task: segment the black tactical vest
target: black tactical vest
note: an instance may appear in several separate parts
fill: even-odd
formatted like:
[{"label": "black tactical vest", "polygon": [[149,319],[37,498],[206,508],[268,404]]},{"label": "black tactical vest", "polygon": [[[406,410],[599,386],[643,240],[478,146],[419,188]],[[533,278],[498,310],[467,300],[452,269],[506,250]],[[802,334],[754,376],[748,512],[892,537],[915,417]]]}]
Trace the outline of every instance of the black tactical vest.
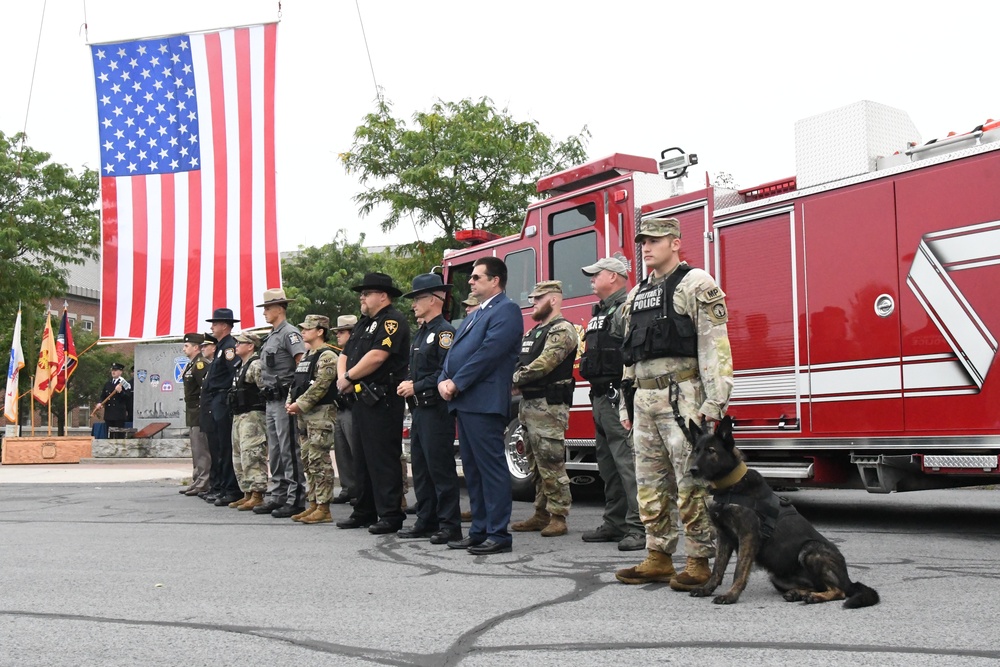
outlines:
[{"label": "black tactical vest", "polygon": [[[308,390],[314,378],[319,359],[323,350],[311,351],[297,364],[293,377],[290,391],[292,400],[296,400]],[[335,384],[332,382],[325,395],[317,401],[315,405],[331,404],[335,402],[337,392]]]},{"label": "black tactical vest", "polygon": [[673,307],[673,295],[678,284],[692,268],[682,263],[668,278],[658,285],[648,285],[648,279],[643,282],[632,303],[630,324],[623,346],[623,360],[625,365],[630,366],[639,361],[664,357],[697,357],[697,338],[694,323],[689,317],[678,314]]},{"label": "black tactical vest", "polygon": [[591,382],[611,382],[616,383],[621,380],[623,364],[622,339],[611,334],[610,330],[614,311],[624,301],[620,301],[602,310],[597,303],[594,308],[594,315],[588,324],[584,337],[585,350],[580,359],[580,375]]},{"label": "black tactical vest", "polygon": [[233,380],[232,386],[228,394],[228,399],[231,411],[235,415],[255,411],[265,411],[265,401],[261,392],[256,383],[245,383],[245,378],[252,361],[259,359],[259,355],[254,355],[241,364]]},{"label": "black tactical vest", "polygon": [[[526,366],[539,357],[543,349],[548,332],[555,323],[565,321],[563,317],[558,317],[546,325],[534,328],[527,333],[523,339],[519,360],[519,366]],[[522,394],[525,390],[540,389],[560,381],[571,379],[573,375],[573,366],[576,354],[570,353],[551,373],[528,384],[521,385]]]}]

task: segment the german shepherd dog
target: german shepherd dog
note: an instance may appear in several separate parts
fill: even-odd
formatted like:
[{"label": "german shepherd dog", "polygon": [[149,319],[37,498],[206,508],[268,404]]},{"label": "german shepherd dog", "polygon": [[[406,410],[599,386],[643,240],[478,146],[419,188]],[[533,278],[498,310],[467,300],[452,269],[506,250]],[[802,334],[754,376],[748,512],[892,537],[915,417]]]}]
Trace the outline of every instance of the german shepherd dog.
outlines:
[{"label": "german shepherd dog", "polygon": [[711,482],[713,499],[709,512],[718,534],[717,554],[709,581],[689,592],[692,597],[710,596],[721,583],[733,551],[738,551],[733,585],[729,591],[714,598],[715,604],[732,604],[737,602],[746,585],[754,561],[769,572],[772,583],[788,602],[816,603],[845,599],[844,608],[858,608],[878,604],[879,596],[872,588],[850,580],[844,557],[835,545],[821,535],[787,500],[776,495],[758,472],[747,468],[733,438],[732,419],[725,417],[713,434],[689,419],[686,435],[694,446],[691,474]]}]

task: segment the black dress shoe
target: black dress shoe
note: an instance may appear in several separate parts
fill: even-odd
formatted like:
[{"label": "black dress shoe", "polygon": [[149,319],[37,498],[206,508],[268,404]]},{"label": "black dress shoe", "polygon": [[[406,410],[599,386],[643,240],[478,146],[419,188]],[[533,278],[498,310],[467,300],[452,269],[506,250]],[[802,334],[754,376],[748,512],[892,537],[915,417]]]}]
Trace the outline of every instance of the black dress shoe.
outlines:
[{"label": "black dress shoe", "polygon": [[304,511],[304,506],[296,506],[286,505],[276,509],[271,512],[271,516],[275,518],[289,518]]},{"label": "black dress shoe", "polygon": [[197,495],[200,499],[205,500],[211,493],[212,492],[205,490],[207,491],[202,491],[197,494]]},{"label": "black dress shoe", "polygon": [[416,526],[399,530],[396,537],[403,539],[421,539],[430,537],[438,532],[436,528],[429,528]]},{"label": "black dress shoe", "polygon": [[240,493],[241,494],[232,494],[224,495],[216,499],[214,505],[218,507],[221,506],[227,506],[231,503],[244,498],[244,494]]},{"label": "black dress shoe", "polygon": [[468,536],[463,539],[447,542],[447,546],[452,549],[465,549],[482,544],[486,540],[483,538],[479,538]]},{"label": "black dress shoe", "polygon": [[343,494],[343,493],[333,498],[330,502],[333,504],[345,504],[349,502],[350,498],[349,494]]},{"label": "black dress shoe", "polygon": [[389,534],[398,532],[402,526],[385,520],[379,520],[379,521],[370,526],[368,530],[372,534]]},{"label": "black dress shoe", "polygon": [[336,522],[336,527],[343,529],[354,529],[367,527],[372,525],[373,521],[371,520],[360,519],[352,516],[344,520]]},{"label": "black dress shoe", "polygon": [[215,502],[221,495],[213,492],[209,492],[203,499],[210,504]]},{"label": "black dress shoe", "polygon": [[258,514],[269,514],[273,511],[282,507],[282,505],[272,500],[266,502],[253,508],[253,513]]},{"label": "black dress shoe", "polygon": [[458,542],[462,540],[462,533],[460,529],[442,529],[431,535],[429,540],[431,544],[446,544],[452,542]]},{"label": "black dress shoe", "polygon": [[489,539],[484,542],[475,546],[471,546],[467,549],[470,554],[477,555],[486,555],[511,552],[512,548],[511,544],[505,544]]}]

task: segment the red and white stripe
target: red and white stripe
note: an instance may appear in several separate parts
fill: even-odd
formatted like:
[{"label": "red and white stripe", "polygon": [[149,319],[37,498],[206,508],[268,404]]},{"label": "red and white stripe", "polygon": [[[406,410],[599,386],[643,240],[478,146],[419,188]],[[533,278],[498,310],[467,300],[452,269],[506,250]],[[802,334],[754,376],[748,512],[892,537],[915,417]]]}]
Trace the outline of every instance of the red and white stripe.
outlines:
[{"label": "red and white stripe", "polygon": [[245,329],[262,323],[253,306],[267,288],[281,286],[275,199],[274,112],[276,24],[189,35],[195,70],[201,170],[162,175],[102,177],[102,237],[103,253],[101,338],[154,338],[204,330],[214,308],[230,307]]}]

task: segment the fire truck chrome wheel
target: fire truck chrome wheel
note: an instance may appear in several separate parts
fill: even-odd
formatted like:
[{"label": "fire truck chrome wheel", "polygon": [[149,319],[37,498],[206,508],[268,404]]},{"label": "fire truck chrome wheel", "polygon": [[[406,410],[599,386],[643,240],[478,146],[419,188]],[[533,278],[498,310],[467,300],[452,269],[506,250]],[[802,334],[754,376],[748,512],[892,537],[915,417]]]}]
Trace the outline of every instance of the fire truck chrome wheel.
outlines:
[{"label": "fire truck chrome wheel", "polygon": [[529,468],[527,456],[527,447],[524,437],[524,430],[516,416],[508,425],[505,436],[505,456],[511,478],[512,496],[514,500],[533,500],[535,491],[534,486],[534,477]]}]

